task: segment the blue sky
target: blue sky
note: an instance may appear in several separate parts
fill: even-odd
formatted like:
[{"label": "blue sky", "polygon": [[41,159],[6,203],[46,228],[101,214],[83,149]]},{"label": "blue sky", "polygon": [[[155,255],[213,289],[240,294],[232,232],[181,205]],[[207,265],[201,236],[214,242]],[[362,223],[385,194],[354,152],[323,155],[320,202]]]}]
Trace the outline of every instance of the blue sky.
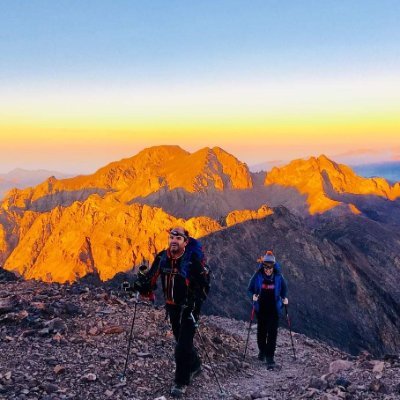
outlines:
[{"label": "blue sky", "polygon": [[222,74],[234,77],[271,74],[278,76],[289,74],[348,74],[355,70],[396,71],[400,66],[400,28],[400,2],[396,1],[206,1],[199,2],[170,1],[9,1],[3,2],[0,18],[0,69],[2,82],[22,79],[57,80],[61,79],[92,80],[108,78],[114,80],[173,80],[196,79],[218,80]]},{"label": "blue sky", "polygon": [[[0,153],[0,173],[16,168],[42,168],[65,171],[90,171],[114,160],[133,155],[144,147],[159,144],[178,144],[191,151],[207,146],[220,146],[250,164],[325,154],[345,163],[379,162],[400,159],[400,1],[198,1],[38,1],[0,1],[0,137],[3,149]],[[85,165],[78,162],[86,154]]]}]

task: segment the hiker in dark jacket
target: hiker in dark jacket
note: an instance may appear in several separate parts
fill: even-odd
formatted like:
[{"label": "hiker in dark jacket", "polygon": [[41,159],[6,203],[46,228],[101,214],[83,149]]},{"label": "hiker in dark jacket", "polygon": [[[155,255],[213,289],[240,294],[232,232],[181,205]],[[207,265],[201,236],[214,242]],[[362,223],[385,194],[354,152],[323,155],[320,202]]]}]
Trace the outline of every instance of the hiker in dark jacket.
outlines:
[{"label": "hiker in dark jacket", "polygon": [[166,311],[168,315],[176,342],[175,353],[176,370],[174,384],[171,390],[171,396],[180,397],[186,392],[186,386],[190,384],[192,378],[201,371],[201,362],[193,343],[197,321],[199,317],[201,305],[206,296],[205,289],[207,285],[206,276],[207,271],[196,253],[186,249],[190,239],[188,232],[183,227],[177,227],[169,231],[169,244],[168,249],[161,251],[156,257],[148,273],[134,285],[139,292],[147,292],[155,287],[157,279],[160,275],[166,304]]},{"label": "hiker in dark jacket", "polygon": [[251,279],[248,288],[248,292],[252,298],[256,313],[258,322],[257,329],[257,342],[259,350],[258,358],[262,361],[266,361],[268,369],[275,367],[274,357],[276,346],[279,318],[281,316],[283,304],[288,304],[287,293],[287,286],[279,265],[276,261],[272,252],[268,252],[262,259],[260,266]]}]

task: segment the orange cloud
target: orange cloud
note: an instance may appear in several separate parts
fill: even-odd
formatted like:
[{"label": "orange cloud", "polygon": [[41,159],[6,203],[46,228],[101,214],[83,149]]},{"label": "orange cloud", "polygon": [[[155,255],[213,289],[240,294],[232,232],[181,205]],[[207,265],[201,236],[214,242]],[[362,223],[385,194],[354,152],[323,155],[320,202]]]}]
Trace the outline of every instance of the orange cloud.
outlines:
[{"label": "orange cloud", "polygon": [[382,149],[373,149],[370,148],[366,149],[356,149],[337,154],[332,157],[338,157],[357,156],[370,155],[374,155],[382,153]]}]

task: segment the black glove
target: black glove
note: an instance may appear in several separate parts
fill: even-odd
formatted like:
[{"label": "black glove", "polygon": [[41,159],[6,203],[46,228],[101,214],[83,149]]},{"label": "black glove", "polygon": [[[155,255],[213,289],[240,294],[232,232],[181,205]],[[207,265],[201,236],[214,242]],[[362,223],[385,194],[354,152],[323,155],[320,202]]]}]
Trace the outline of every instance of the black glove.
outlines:
[{"label": "black glove", "polygon": [[133,285],[133,289],[141,294],[149,293],[150,292],[156,288],[156,285],[152,286],[151,283],[150,279],[145,275],[139,275],[137,280],[135,281]]},{"label": "black glove", "polygon": [[137,291],[128,281],[124,281],[121,286],[121,289],[125,292],[133,292]]}]

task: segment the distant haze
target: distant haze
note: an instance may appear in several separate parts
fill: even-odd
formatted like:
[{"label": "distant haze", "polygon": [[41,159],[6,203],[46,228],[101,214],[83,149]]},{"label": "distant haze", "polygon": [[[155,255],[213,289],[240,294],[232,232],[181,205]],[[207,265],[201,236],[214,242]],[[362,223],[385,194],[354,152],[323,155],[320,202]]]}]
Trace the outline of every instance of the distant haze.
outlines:
[{"label": "distant haze", "polygon": [[56,177],[57,179],[61,179],[73,176],[72,174],[67,174],[56,171],[42,170],[29,170],[17,168],[7,173],[0,174],[0,199],[4,196],[9,189],[15,188],[22,189],[27,187],[34,186],[44,181],[48,178],[52,176]]},{"label": "distant haze", "polygon": [[361,165],[352,166],[353,170],[358,174],[365,177],[382,177],[390,181],[395,182],[400,181],[400,160],[395,162],[378,163]]}]

